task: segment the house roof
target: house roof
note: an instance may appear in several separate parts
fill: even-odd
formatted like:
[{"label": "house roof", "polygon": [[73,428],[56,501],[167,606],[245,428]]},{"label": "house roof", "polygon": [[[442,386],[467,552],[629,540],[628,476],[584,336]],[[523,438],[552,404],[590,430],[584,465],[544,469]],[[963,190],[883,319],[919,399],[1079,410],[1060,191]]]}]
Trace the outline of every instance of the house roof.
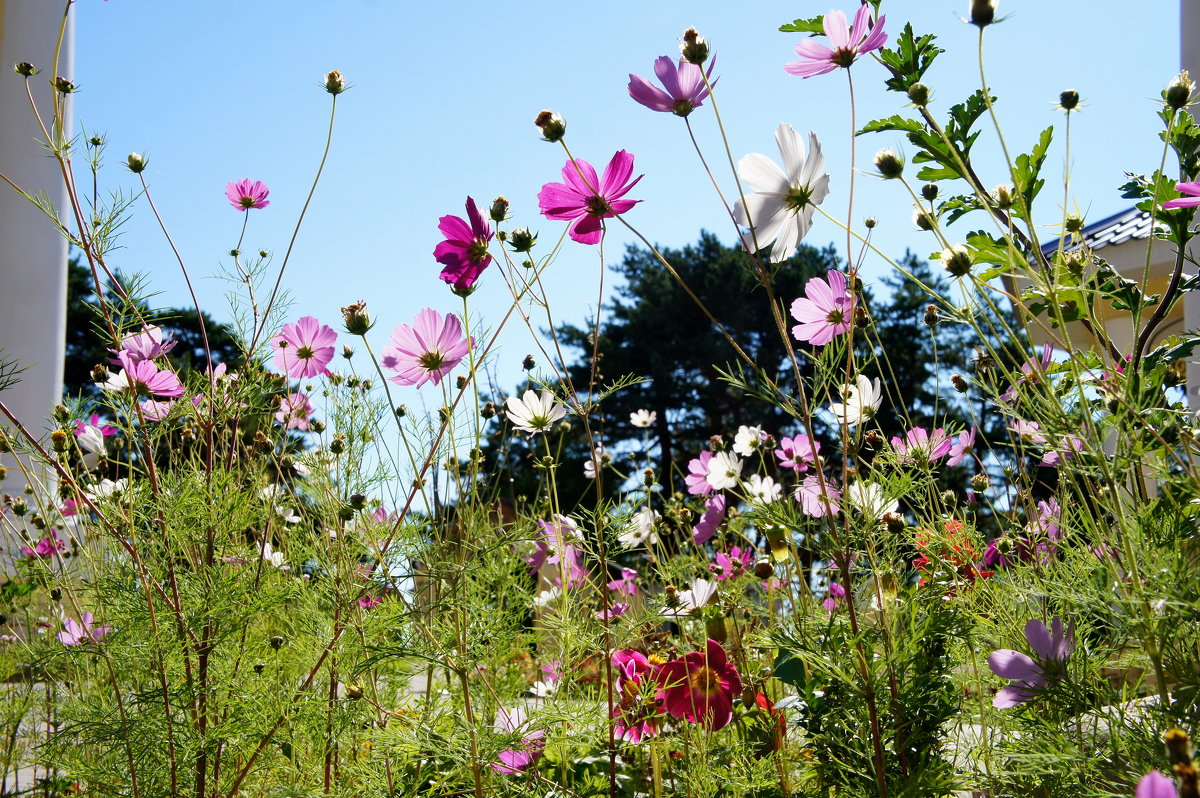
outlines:
[{"label": "house roof", "polygon": [[[1151,218],[1149,213],[1135,208],[1130,208],[1088,225],[1082,231],[1083,243],[1094,251],[1109,245],[1119,244],[1134,239],[1145,239],[1149,237],[1151,228]],[[1056,239],[1042,246],[1042,253],[1047,255],[1057,250],[1060,239]],[[1069,249],[1078,245],[1072,244]]]}]

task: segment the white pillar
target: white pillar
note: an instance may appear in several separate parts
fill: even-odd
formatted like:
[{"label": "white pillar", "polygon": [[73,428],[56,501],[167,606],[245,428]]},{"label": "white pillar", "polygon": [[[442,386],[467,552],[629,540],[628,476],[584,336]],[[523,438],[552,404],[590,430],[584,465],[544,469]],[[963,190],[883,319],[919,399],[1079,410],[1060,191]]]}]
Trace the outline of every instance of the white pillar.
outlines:
[{"label": "white pillar", "polygon": [[[65,334],[67,244],[44,215],[29,202],[0,181],[0,358],[15,358],[24,369],[18,384],[0,392],[0,400],[32,431],[45,439],[50,410],[61,399]],[[65,219],[70,217],[60,169],[41,144],[43,136],[27,99],[25,80],[12,69],[15,62],[30,62],[43,71],[28,80],[43,119],[50,125],[55,47],[66,6],[65,0],[0,0],[0,172],[31,194],[46,193]],[[73,79],[74,54],[72,28],[68,26],[59,56],[58,75]],[[27,485],[11,457],[0,462],[9,468],[7,478],[0,485],[0,493],[20,494]],[[71,131],[70,100],[67,96],[65,130]]]},{"label": "white pillar", "polygon": [[[1180,0],[1180,52],[1181,69],[1187,70],[1192,80],[1200,79],[1200,4],[1195,0]],[[1195,411],[1200,409],[1200,351],[1187,359],[1187,368],[1186,381],[1188,406]],[[1200,331],[1200,296],[1195,292],[1190,292],[1184,296],[1184,328],[1189,331]]]}]

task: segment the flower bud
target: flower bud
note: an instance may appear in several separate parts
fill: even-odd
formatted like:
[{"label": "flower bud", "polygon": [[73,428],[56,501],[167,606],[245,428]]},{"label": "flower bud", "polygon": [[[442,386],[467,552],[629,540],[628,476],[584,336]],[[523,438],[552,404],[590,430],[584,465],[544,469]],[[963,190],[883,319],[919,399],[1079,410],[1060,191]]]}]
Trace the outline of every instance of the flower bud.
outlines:
[{"label": "flower bud", "polygon": [[332,95],[336,96],[342,93],[347,89],[343,75],[337,70],[332,70],[325,75],[323,83],[326,91]]},{"label": "flower bud", "polygon": [[961,277],[971,272],[972,260],[969,250],[962,244],[957,244],[944,250],[940,256],[940,260],[945,270],[954,277]]},{"label": "flower bud", "polygon": [[344,686],[346,698],[350,700],[358,700],[362,698],[364,694],[363,687],[355,683],[345,683]]},{"label": "flower bud", "polygon": [[2,481],[6,478],[8,469],[4,466],[0,466],[0,481]]},{"label": "flower bud", "polygon": [[1078,91],[1072,89],[1066,90],[1060,93],[1060,106],[1063,110],[1068,111],[1074,110],[1078,106],[1080,98]]},{"label": "flower bud", "polygon": [[16,73],[27,78],[37,74],[40,72],[34,65],[28,62],[19,62],[14,64],[13,68]]},{"label": "flower bud", "polygon": [[882,447],[884,440],[878,431],[872,430],[865,435],[863,439],[864,445],[870,448],[878,450]]},{"label": "flower bud", "polygon": [[65,424],[70,418],[70,411],[66,406],[60,403],[61,404],[56,404],[53,410],[53,417],[58,423]]},{"label": "flower bud", "polygon": [[924,199],[931,202],[937,198],[939,193],[939,187],[934,183],[927,183],[922,186],[921,193]]},{"label": "flower bud", "polygon": [[23,497],[13,497],[10,503],[10,507],[15,516],[22,517],[28,512],[28,503]]},{"label": "flower bud", "polygon": [[912,103],[919,108],[927,107],[930,97],[929,89],[924,83],[916,82],[907,90],[907,95]]},{"label": "flower bud", "polygon": [[707,60],[709,52],[708,41],[693,28],[690,27],[684,32],[680,46],[680,52],[684,59],[692,64],[701,65]]},{"label": "flower bud", "polygon": [[1171,764],[1182,762],[1190,762],[1193,758],[1188,734],[1184,730],[1177,728],[1172,728],[1165,733],[1163,737]]},{"label": "flower bud", "polygon": [[355,511],[351,506],[343,506],[338,509],[337,515],[341,522],[348,522],[354,519]]},{"label": "flower bud", "polygon": [[774,574],[775,570],[771,560],[763,558],[759,560],[755,563],[753,571],[756,578],[765,581],[770,579]]},{"label": "flower bud", "polygon": [[723,617],[705,619],[705,631],[708,638],[723,644],[728,640],[728,633],[726,623]]},{"label": "flower bud", "polygon": [[349,334],[362,336],[372,328],[373,323],[366,309],[366,302],[361,300],[348,306],[341,308],[345,328]]},{"label": "flower bud", "polygon": [[903,516],[897,513],[890,512],[884,514],[882,518],[883,525],[888,532],[892,534],[900,534],[904,530],[906,525]]},{"label": "flower bud", "polygon": [[65,452],[69,447],[70,435],[62,429],[56,429],[50,435],[52,447],[56,452]]},{"label": "flower bud", "polygon": [[147,160],[143,154],[135,153],[130,153],[127,157],[127,166],[130,171],[135,174],[139,174],[144,171],[147,165]]},{"label": "flower bud", "polygon": [[340,455],[344,453],[346,449],[346,441],[344,435],[339,434],[334,437],[329,446],[329,451],[335,455]]},{"label": "flower bud", "polygon": [[317,419],[312,419],[309,423],[309,427],[312,432],[320,434],[327,428],[324,422]]},{"label": "flower bud", "polygon": [[864,226],[869,230],[874,229],[877,224],[877,219],[874,217],[867,217],[864,221]]},{"label": "flower bud", "polygon": [[993,189],[992,196],[997,207],[1002,210],[1009,210],[1014,204],[1014,190],[1012,185],[1006,184],[1002,184]]},{"label": "flower bud", "polygon": [[937,306],[933,304],[928,304],[924,313],[924,323],[927,327],[934,328],[940,322],[940,315]]},{"label": "flower bud", "polygon": [[1188,105],[1195,87],[1194,83],[1190,78],[1187,70],[1183,70],[1174,78],[1163,93],[1163,99],[1171,109],[1178,110]]},{"label": "flower bud", "polygon": [[480,411],[481,418],[490,419],[496,415],[495,403],[489,401],[484,404]]},{"label": "flower bud", "polygon": [[394,413],[397,418],[404,418],[407,414],[407,407],[403,404],[395,406]]},{"label": "flower bud", "polygon": [[456,388],[461,391],[468,385],[468,379],[466,375],[458,375],[456,378]]},{"label": "flower bud", "polygon": [[531,354],[527,354],[522,361],[522,368],[527,371],[531,370],[535,367],[535,362],[534,358]]},{"label": "flower bud", "polygon": [[285,641],[283,637],[277,635],[271,637],[268,642],[271,648],[277,651],[281,648]]},{"label": "flower bud", "polygon": [[343,345],[342,352],[342,357],[348,360],[352,358],[354,354],[354,350],[347,345]]},{"label": "flower bud", "polygon": [[954,374],[951,378],[951,382],[956,391],[963,393],[967,392],[969,386],[966,380],[960,374]]},{"label": "flower bud", "polygon": [[62,94],[70,94],[76,92],[76,86],[69,80],[63,77],[59,76],[54,78],[51,82],[52,88]]},{"label": "flower bud", "polygon": [[572,426],[570,422],[566,420],[563,420],[559,422],[557,429],[560,434],[565,434],[569,433],[572,428]]},{"label": "flower bud", "polygon": [[440,423],[445,424],[449,422],[453,416],[453,409],[448,406],[444,406],[439,408],[438,412]]},{"label": "flower bud", "polygon": [[884,179],[892,179],[900,177],[903,173],[904,161],[895,151],[889,148],[884,148],[877,152],[874,158],[874,165]]},{"label": "flower bud", "polygon": [[548,110],[543,110],[537,116],[535,120],[535,125],[541,130],[544,140],[552,143],[561,141],[565,135],[566,125],[562,117],[556,113]]},{"label": "flower bud", "polygon": [[990,486],[990,477],[985,473],[974,474],[971,480],[972,487],[979,493],[985,492]]},{"label": "flower bud", "polygon": [[362,510],[366,505],[366,495],[359,493],[357,493],[350,496],[349,503],[352,508],[356,510]]},{"label": "flower bud", "polygon": [[852,316],[855,327],[860,328],[867,328],[871,323],[871,319],[866,308],[860,305],[856,305],[853,310]]},{"label": "flower bud", "polygon": [[253,670],[255,674],[260,674],[264,671],[265,667],[265,663],[257,663],[253,666]]},{"label": "flower bud", "polygon": [[535,244],[537,239],[537,233],[531,233],[527,228],[516,228],[509,233],[509,245],[514,252],[529,252]]},{"label": "flower bud", "polygon": [[504,196],[500,196],[493,200],[489,210],[489,217],[493,222],[500,223],[504,221],[508,218],[509,203]]},{"label": "flower bud", "polygon": [[913,221],[914,225],[919,229],[924,231],[928,231],[932,230],[934,225],[933,220],[928,212],[918,206],[914,206]]},{"label": "flower bud", "polygon": [[103,383],[107,381],[109,377],[109,372],[107,368],[104,364],[97,364],[91,371],[91,377],[94,383]]},{"label": "flower bud", "polygon": [[971,18],[970,22],[981,28],[993,23],[998,0],[971,0],[970,9]]}]

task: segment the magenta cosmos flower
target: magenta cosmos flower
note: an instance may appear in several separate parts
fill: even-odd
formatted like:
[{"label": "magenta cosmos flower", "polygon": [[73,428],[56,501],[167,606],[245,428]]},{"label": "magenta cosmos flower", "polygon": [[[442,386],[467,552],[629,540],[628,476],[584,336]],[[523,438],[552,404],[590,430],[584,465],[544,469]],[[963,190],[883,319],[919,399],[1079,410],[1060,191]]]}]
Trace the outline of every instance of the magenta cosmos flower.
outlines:
[{"label": "magenta cosmos flower", "polygon": [[693,541],[697,546],[701,546],[708,542],[715,534],[726,515],[727,503],[725,495],[721,493],[717,493],[706,500],[705,505],[705,510],[700,520],[693,528]]},{"label": "magenta cosmos flower", "polygon": [[886,16],[882,16],[872,25],[869,4],[863,3],[856,14],[853,26],[848,25],[846,16],[841,10],[832,10],[823,17],[823,24],[830,46],[821,45],[808,38],[795,46],[795,52],[802,60],[788,63],[783,67],[786,72],[806,78],[830,72],[839,67],[848,68],[859,56],[882,47],[887,42],[887,36],[882,27]]},{"label": "magenta cosmos flower", "polygon": [[117,356],[117,361],[124,368],[122,372],[112,374],[101,387],[106,390],[113,391],[129,390],[138,395],[171,398],[180,397],[185,391],[184,387],[177,375],[170,371],[160,369],[151,361],[144,360],[138,361],[132,359],[128,352],[120,351]]},{"label": "magenta cosmos flower", "polygon": [[848,289],[845,275],[837,271],[830,271],[822,278],[812,278],[805,285],[805,296],[795,300],[790,309],[791,314],[800,324],[792,328],[792,334],[798,340],[820,346],[827,344],[836,337],[847,332],[851,328],[854,303],[853,294]]},{"label": "magenta cosmos flower", "polygon": [[1148,773],[1138,782],[1135,792],[1135,798],[1177,798],[1178,795],[1174,781],[1157,770],[1153,770]]},{"label": "magenta cosmos flower", "polygon": [[602,238],[601,220],[626,212],[641,200],[626,200],[622,198],[643,176],[630,180],[635,156],[624,150],[618,150],[605,168],[602,178],[598,177],[595,170],[587,161],[576,159],[567,162],[562,171],[564,183],[545,183],[538,195],[540,212],[549,219],[571,221],[568,233],[573,240],[583,244],[597,244]]},{"label": "magenta cosmos flower", "polygon": [[615,687],[620,701],[611,711],[616,739],[636,744],[646,737],[656,736],[659,732],[659,719],[662,713],[657,696],[658,686],[653,679],[654,669],[643,653],[633,650],[618,650],[612,654],[612,664],[616,674]]},{"label": "magenta cosmos flower", "polygon": [[274,365],[281,371],[293,378],[304,379],[327,373],[326,367],[333,357],[337,334],[331,327],[322,324],[315,317],[307,316],[284,326],[281,332],[270,341],[275,354]]},{"label": "magenta cosmos flower", "polygon": [[103,638],[110,630],[109,625],[94,626],[93,616],[92,612],[84,612],[81,617],[80,623],[69,617],[65,618],[63,622],[64,630],[57,633],[56,637],[63,645],[72,646],[96,642]]},{"label": "magenta cosmos flower", "polygon": [[380,356],[383,368],[399,373],[387,379],[399,385],[419,387],[427,382],[437,385],[468,353],[470,342],[464,336],[461,322],[455,314],[442,315],[432,308],[425,308],[416,315],[412,325],[401,324],[392,331],[392,345],[385,348]]},{"label": "magenta cosmos flower", "polygon": [[[677,65],[669,56],[660,56],[654,62],[654,71],[664,88],[659,88],[638,75],[629,74],[628,92],[635,101],[652,110],[672,113],[685,118],[709,96],[709,90],[705,83],[704,76],[699,66],[680,57]],[[711,78],[715,62],[714,55],[707,72],[710,82],[715,85]]]},{"label": "magenta cosmos flower", "polygon": [[1171,209],[1200,206],[1200,182],[1186,182],[1175,185],[1176,190],[1183,194],[1190,195],[1167,201],[1162,204],[1163,209]]},{"label": "magenta cosmos flower", "polygon": [[675,717],[702,724],[711,730],[719,730],[731,722],[733,715],[733,697],[742,693],[742,682],[736,667],[728,662],[726,652],[716,640],[708,639],[705,652],[692,652],[679,659],[664,663],[657,672],[657,679],[662,688],[658,696],[666,712]]},{"label": "magenta cosmos flower", "polygon": [[1025,628],[1025,636],[1038,658],[1037,662],[1024,653],[1008,649],[996,650],[988,659],[988,666],[996,675],[1014,682],[1000,690],[993,699],[993,705],[997,708],[1010,708],[1033,699],[1039,691],[1045,688],[1049,679],[1062,679],[1065,672],[1065,663],[1075,646],[1073,621],[1065,634],[1060,618],[1054,617],[1049,630],[1041,621],[1034,619],[1028,621]]},{"label": "magenta cosmos flower", "polygon": [[499,734],[519,735],[520,739],[516,746],[499,752],[498,761],[491,763],[490,767],[498,773],[514,775],[533,765],[542,754],[544,747],[544,730],[532,729],[524,706],[518,706],[510,710],[502,707],[498,709],[494,725],[495,732]]},{"label": "magenta cosmos flower", "polygon": [[931,431],[918,427],[908,431],[903,439],[896,437],[891,438],[891,443],[902,463],[921,465],[931,464],[950,454],[954,444],[953,440],[943,428],[937,428]]},{"label": "magenta cosmos flower", "polygon": [[269,195],[268,187],[261,181],[252,181],[248,178],[228,183],[225,190],[226,196],[233,207],[243,212],[249,209],[262,209],[271,203],[266,199]]},{"label": "magenta cosmos flower", "polygon": [[446,238],[435,247],[433,258],[444,266],[439,278],[451,285],[455,291],[464,292],[472,289],[479,276],[494,259],[488,250],[493,234],[491,227],[480,213],[474,200],[468,196],[466,200],[467,219],[450,215],[439,218],[439,230]]}]

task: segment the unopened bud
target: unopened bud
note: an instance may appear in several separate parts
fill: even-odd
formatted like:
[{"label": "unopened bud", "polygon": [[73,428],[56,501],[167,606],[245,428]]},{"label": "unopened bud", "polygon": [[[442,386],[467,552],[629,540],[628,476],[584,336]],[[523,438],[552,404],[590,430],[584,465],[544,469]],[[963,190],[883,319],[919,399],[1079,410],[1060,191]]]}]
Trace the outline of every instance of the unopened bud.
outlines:
[{"label": "unopened bud", "polygon": [[458,375],[456,378],[456,388],[461,391],[468,385],[468,379],[466,375]]},{"label": "unopened bud", "polygon": [[664,594],[668,605],[678,604],[678,589],[673,585],[667,585],[664,589]]},{"label": "unopened bud", "polygon": [[349,503],[352,508],[356,510],[362,510],[366,504],[366,495],[359,493],[350,495]]},{"label": "unopened bud", "polygon": [[945,270],[954,277],[961,277],[971,272],[972,260],[969,250],[962,244],[957,244],[944,250],[940,256],[940,260]]},{"label": "unopened bud", "polygon": [[990,477],[985,473],[974,474],[971,480],[972,487],[979,493],[985,492],[990,486]]},{"label": "unopened bud", "polygon": [[448,406],[442,406],[438,411],[440,422],[443,424],[447,424],[453,415],[453,409]]},{"label": "unopened bud", "polygon": [[920,109],[928,105],[930,97],[930,92],[928,87],[924,83],[916,82],[907,90],[907,95],[912,103]]},{"label": "unopened bud", "polygon": [[914,206],[913,221],[914,225],[921,230],[926,231],[932,230],[934,225],[933,220],[929,213],[918,206]]},{"label": "unopened bud", "polygon": [[971,0],[970,9],[971,18],[970,22],[981,28],[993,23],[998,0]]},{"label": "unopened bud", "polygon": [[1177,728],[1173,728],[1164,733],[1163,740],[1168,752],[1169,760],[1173,765],[1179,762],[1190,762],[1193,758],[1188,734],[1184,730]]},{"label": "unopened bud", "polygon": [[56,587],[51,589],[50,594],[51,599],[56,602],[61,601],[62,597],[62,590]]},{"label": "unopened bud", "polygon": [[53,451],[64,452],[69,448],[70,435],[62,429],[56,429],[50,435]]},{"label": "unopened bud", "polygon": [[346,683],[344,686],[346,698],[350,700],[358,700],[362,698],[364,694],[364,690],[360,685],[353,683]]},{"label": "unopened bud", "polygon": [[345,435],[337,434],[331,442],[328,450],[335,455],[340,455],[344,453],[346,449]]},{"label": "unopened bud", "polygon": [[1001,184],[994,189],[992,196],[997,207],[1002,210],[1009,210],[1014,204],[1013,186],[1006,184]]},{"label": "unopened bud", "polygon": [[892,179],[900,177],[903,173],[904,161],[895,151],[889,148],[885,148],[877,152],[874,159],[874,164],[880,175],[886,179]]},{"label": "unopened bud", "polygon": [[706,39],[698,34],[695,28],[690,27],[684,32],[680,46],[680,52],[684,59],[692,64],[701,65],[706,61],[709,53],[709,47]]},{"label": "unopened bud", "polygon": [[954,374],[951,378],[951,382],[956,391],[963,393],[967,392],[969,386],[965,378],[958,374]]},{"label": "unopened bud", "polygon": [[522,368],[527,371],[531,370],[535,367],[535,362],[534,358],[531,354],[527,354],[522,361]]},{"label": "unopened bud", "polygon": [[341,308],[345,329],[352,335],[364,335],[372,328],[373,323],[367,311],[365,301],[361,300],[348,306]]},{"label": "unopened bud", "polygon": [[765,558],[759,560],[755,563],[753,571],[756,578],[764,581],[768,580],[774,575],[775,569],[771,561]]},{"label": "unopened bud", "polygon": [[1082,233],[1085,225],[1082,217],[1077,214],[1068,214],[1065,219],[1064,227],[1067,233],[1074,235]]},{"label": "unopened bud", "polygon": [[1063,110],[1068,111],[1074,110],[1078,105],[1080,100],[1080,96],[1077,90],[1070,89],[1060,93],[1060,106]]},{"label": "unopened bud", "polygon": [[346,89],[346,84],[343,76],[341,72],[337,70],[332,70],[326,74],[323,82],[325,90],[329,93],[335,96],[343,93]]},{"label": "unopened bud", "polygon": [[864,446],[874,449],[879,449],[883,444],[884,440],[878,431],[872,430],[865,435],[863,439]]},{"label": "unopened bud", "polygon": [[281,648],[285,641],[283,637],[277,635],[271,637],[268,642],[271,648],[277,651]]},{"label": "unopened bud", "polygon": [[52,87],[61,94],[70,94],[76,92],[76,86],[69,80],[63,77],[59,76],[54,78],[51,82]]},{"label": "unopened bud", "polygon": [[490,401],[484,404],[480,411],[481,418],[488,419],[493,418],[496,414],[495,404]]},{"label": "unopened bud", "polygon": [[322,421],[318,419],[314,419],[309,421],[309,427],[312,432],[319,434],[323,432],[326,428],[326,424]]},{"label": "unopened bud", "polygon": [[135,153],[130,153],[127,157],[126,165],[132,173],[137,174],[143,172],[147,165],[147,159],[143,154]]},{"label": "unopened bud", "polygon": [[869,314],[865,307],[860,305],[856,305],[853,310],[852,316],[854,325],[858,328],[865,328],[869,326],[871,322]]},{"label": "unopened bud", "polygon": [[508,244],[514,252],[529,252],[535,244],[537,239],[537,233],[531,233],[527,228],[516,228],[510,232]]},{"label": "unopened bud", "polygon": [[1178,110],[1188,105],[1195,87],[1194,83],[1190,78],[1187,70],[1182,70],[1171,82],[1163,93],[1163,98],[1167,105],[1173,109]]},{"label": "unopened bud", "polygon": [[572,426],[570,422],[566,420],[563,420],[559,422],[557,429],[560,434],[566,434],[570,432],[572,428]]},{"label": "unopened bud", "polygon": [[924,312],[924,323],[926,326],[931,328],[936,327],[940,320],[940,315],[937,306],[933,304],[928,304]]},{"label": "unopened bud", "polygon": [[343,345],[342,352],[342,357],[348,360],[352,358],[354,354],[354,350],[347,345]]},{"label": "unopened bud", "polygon": [[864,225],[868,230],[876,228],[877,223],[877,219],[874,217],[867,217],[864,221]]},{"label": "unopened bud", "polygon": [[655,484],[656,478],[656,474],[654,468],[646,468],[643,473],[643,484],[647,487],[651,487]]},{"label": "unopened bud", "polygon": [[556,113],[548,110],[542,110],[535,119],[535,125],[541,130],[544,140],[552,143],[561,141],[565,135],[566,125],[562,117]]},{"label": "unopened bud", "polygon": [[53,410],[53,418],[58,422],[64,424],[70,419],[70,411],[64,404],[56,404]]},{"label": "unopened bud", "polygon": [[398,418],[404,418],[407,414],[407,407],[403,404],[399,404],[394,409],[394,415]]},{"label": "unopened bud", "polygon": [[22,61],[15,64],[13,68],[16,73],[27,78],[37,74],[40,72],[32,63]]},{"label": "unopened bud", "polygon": [[499,196],[493,200],[489,210],[489,217],[493,222],[500,223],[504,221],[508,218],[509,203],[505,197]]},{"label": "unopened bud", "polygon": [[939,193],[939,187],[934,183],[927,183],[922,186],[921,193],[924,199],[931,202],[937,198]]},{"label": "unopened bud", "polygon": [[13,497],[10,503],[10,507],[15,516],[22,517],[28,512],[28,503],[23,497]]}]

